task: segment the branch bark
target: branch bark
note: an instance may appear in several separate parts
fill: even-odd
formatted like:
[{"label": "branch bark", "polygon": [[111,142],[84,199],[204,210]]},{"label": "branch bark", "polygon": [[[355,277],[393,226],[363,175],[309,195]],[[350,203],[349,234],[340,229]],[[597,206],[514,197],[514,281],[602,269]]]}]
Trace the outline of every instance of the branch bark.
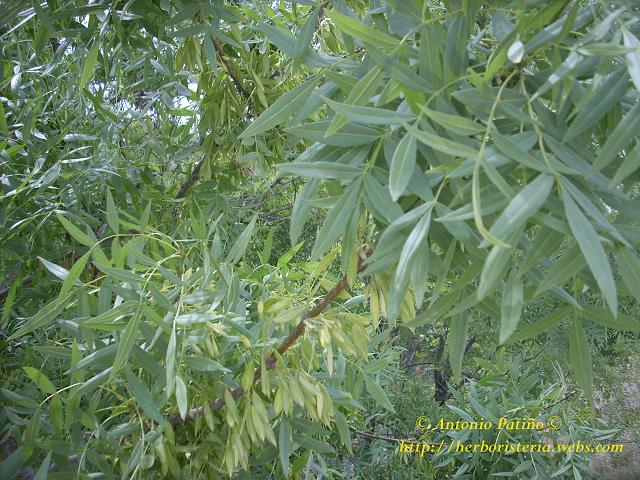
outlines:
[{"label": "branch bark", "polygon": [[[319,303],[304,312],[300,321],[294,329],[280,344],[276,350],[280,355],[284,355],[287,350],[293,346],[296,342],[305,333],[307,320],[318,316],[348,285],[347,277],[345,274],[340,280],[322,299]],[[178,425],[188,420],[192,420],[204,413],[204,407],[197,407],[188,411],[184,419],[178,414],[168,415],[167,420],[173,425]],[[209,405],[212,410],[220,410],[225,404],[224,396],[223,395],[209,402]],[[245,394],[244,388],[239,387],[228,389],[234,399],[241,397]],[[266,365],[267,369],[273,369],[276,363],[277,356],[273,353],[266,359]],[[254,374],[253,385],[257,384],[260,380],[261,376],[261,369],[257,368]],[[366,267],[364,260],[360,259],[358,266],[358,273],[361,273]]]},{"label": "branch bark", "polygon": [[188,179],[181,187],[176,195],[175,200],[182,199],[190,189],[197,181],[199,179],[200,173],[201,168],[205,160],[206,156],[202,156],[204,157],[197,163]]},{"label": "branch bark", "polygon": [[250,93],[246,90],[245,90],[229,60],[224,56],[221,44],[217,39],[213,39],[214,47],[219,56],[221,61],[225,67],[227,72],[231,78],[234,85],[239,94],[248,99],[250,98]]}]

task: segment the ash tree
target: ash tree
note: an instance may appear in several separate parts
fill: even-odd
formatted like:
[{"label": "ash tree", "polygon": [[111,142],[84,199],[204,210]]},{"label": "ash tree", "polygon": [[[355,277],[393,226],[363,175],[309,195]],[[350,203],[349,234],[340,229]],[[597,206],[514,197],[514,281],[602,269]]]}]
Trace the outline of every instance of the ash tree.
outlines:
[{"label": "ash tree", "polygon": [[[395,411],[385,375],[391,335],[435,325],[446,329],[443,347],[452,373],[442,383],[460,381],[474,323],[488,324],[496,346],[504,350],[564,324],[569,333],[566,361],[586,399],[593,402],[592,358],[587,330],[594,324],[637,335],[640,323],[622,307],[640,300],[638,169],[640,162],[640,34],[634,2],[400,1],[207,2],[134,0],[127,2],[49,0],[39,3],[7,2],[0,13],[0,195],[3,359],[3,435],[17,445],[1,464],[12,475],[31,465],[37,477],[101,474],[109,478],[213,478],[251,473],[298,479],[303,473],[330,477],[330,459],[337,451],[352,452],[352,423],[363,411],[364,397],[390,413]],[[544,315],[527,316],[527,306],[541,298],[554,307]]]}]

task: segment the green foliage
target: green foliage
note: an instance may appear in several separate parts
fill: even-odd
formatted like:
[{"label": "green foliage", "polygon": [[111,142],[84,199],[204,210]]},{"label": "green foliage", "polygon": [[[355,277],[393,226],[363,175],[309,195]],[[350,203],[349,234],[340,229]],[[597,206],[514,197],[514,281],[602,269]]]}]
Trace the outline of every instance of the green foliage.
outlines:
[{"label": "green foliage", "polygon": [[[31,466],[38,476],[68,476],[211,478],[248,475],[292,478],[358,476],[340,467],[343,460],[365,453],[350,433],[373,411],[376,418],[400,413],[394,379],[401,348],[394,339],[431,328],[440,336],[441,400],[459,414],[503,415],[525,402],[534,416],[566,386],[545,390],[531,382],[536,374],[504,357],[514,345],[532,345],[553,329],[566,329],[565,348],[557,359],[570,367],[587,401],[594,403],[592,333],[612,330],[636,339],[640,323],[628,310],[640,297],[638,187],[640,159],[640,34],[633,2],[363,1],[233,2],[132,1],[122,4],[51,1],[40,3],[9,2],[0,14],[0,217],[3,378],[2,442],[13,445],[0,467],[10,477]],[[508,471],[529,479],[554,474],[547,458],[497,458],[475,455],[431,458],[422,469],[471,479]],[[501,348],[496,365],[475,361],[487,373],[475,383],[464,373],[475,336],[482,335],[483,349]],[[555,469],[555,476],[576,476],[589,468],[586,461],[567,457]],[[600,436],[602,431],[577,424],[575,431]]]}]

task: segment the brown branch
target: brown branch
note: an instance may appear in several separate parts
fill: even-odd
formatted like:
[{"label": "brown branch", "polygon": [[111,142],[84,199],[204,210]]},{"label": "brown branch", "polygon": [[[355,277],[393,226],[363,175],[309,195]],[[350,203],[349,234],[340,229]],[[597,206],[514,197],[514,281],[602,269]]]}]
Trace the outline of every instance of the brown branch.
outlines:
[{"label": "brown branch", "polygon": [[418,440],[402,439],[398,438],[389,436],[379,435],[374,434],[358,430],[350,426],[350,430],[356,434],[368,438],[381,440],[389,442],[400,443],[403,441],[410,443],[416,442]]},{"label": "brown branch", "polygon": [[[220,59],[232,81],[238,93],[248,100],[251,95],[242,85],[231,63],[224,55],[222,46],[217,39],[213,39],[214,47]],[[189,177],[179,190],[175,198],[177,200],[184,198],[193,185],[200,179],[200,171],[206,157],[205,155],[197,164]]]},{"label": "brown branch", "polygon": [[250,98],[250,93],[245,90],[236,74],[234,69],[231,64],[226,58],[223,53],[222,47],[220,43],[217,39],[213,39],[214,47],[219,56],[221,61],[225,67],[228,74],[231,78],[234,85],[239,94],[248,99]]},{"label": "brown branch", "polygon": [[[276,350],[280,355],[284,355],[304,333],[306,329],[306,321],[317,316],[347,287],[348,283],[346,274],[322,299],[318,304],[304,312],[300,321],[294,329],[281,343]],[[174,414],[167,417],[167,419],[173,426],[182,423],[188,419],[192,420],[204,413],[204,407],[197,407],[188,411],[183,421],[179,414]],[[220,396],[209,403],[211,410],[220,410],[225,404],[224,396]],[[276,363],[277,356],[273,353],[266,359],[266,369],[273,369]],[[245,392],[240,386],[229,390],[234,399],[243,396]],[[261,368],[256,368],[254,375],[253,385],[257,384],[260,380],[261,376]],[[360,259],[358,266],[358,273],[361,273],[366,267],[364,260]]]},{"label": "brown branch", "polygon": [[206,156],[197,163],[187,181],[183,184],[176,195],[175,200],[182,199],[190,189],[198,180],[200,175],[200,171],[203,164],[205,160]]},{"label": "brown branch", "polygon": [[416,362],[405,366],[404,368],[410,368],[416,366],[422,366],[426,365],[441,366],[445,364],[442,362]]}]

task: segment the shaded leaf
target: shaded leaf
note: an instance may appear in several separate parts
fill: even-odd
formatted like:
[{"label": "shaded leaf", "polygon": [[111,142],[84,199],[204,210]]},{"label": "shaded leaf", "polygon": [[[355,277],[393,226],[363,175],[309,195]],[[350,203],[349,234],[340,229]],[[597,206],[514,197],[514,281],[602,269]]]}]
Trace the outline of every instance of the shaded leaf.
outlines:
[{"label": "shaded leaf", "polygon": [[449,360],[454,378],[457,382],[461,377],[463,358],[465,353],[467,337],[469,319],[467,314],[464,312],[451,318],[449,324],[449,330],[447,340],[447,346],[449,354]]},{"label": "shaded leaf", "polygon": [[395,411],[388,397],[380,385],[375,381],[367,376],[364,376],[366,388],[369,393],[376,403],[392,413],[396,412]]},{"label": "shaded leaf", "polygon": [[161,425],[165,423],[166,421],[160,412],[160,410],[146,386],[141,382],[139,378],[127,369],[126,376],[126,383],[129,390],[134,399],[146,414]]},{"label": "shaded leaf", "polygon": [[604,145],[600,148],[599,153],[592,168],[595,171],[600,171],[615,159],[620,151],[624,148],[634,139],[640,134],[640,104],[636,104],[622,119],[613,132],[608,137]]},{"label": "shaded leaf", "polygon": [[586,335],[580,323],[574,319],[570,336],[569,353],[570,362],[577,382],[591,403],[593,403],[593,386],[592,363],[591,353]]},{"label": "shaded leaf", "polygon": [[499,343],[503,345],[516,329],[522,313],[523,301],[523,289],[522,282],[515,269],[514,269],[503,293],[501,308],[501,324],[499,338]]}]

